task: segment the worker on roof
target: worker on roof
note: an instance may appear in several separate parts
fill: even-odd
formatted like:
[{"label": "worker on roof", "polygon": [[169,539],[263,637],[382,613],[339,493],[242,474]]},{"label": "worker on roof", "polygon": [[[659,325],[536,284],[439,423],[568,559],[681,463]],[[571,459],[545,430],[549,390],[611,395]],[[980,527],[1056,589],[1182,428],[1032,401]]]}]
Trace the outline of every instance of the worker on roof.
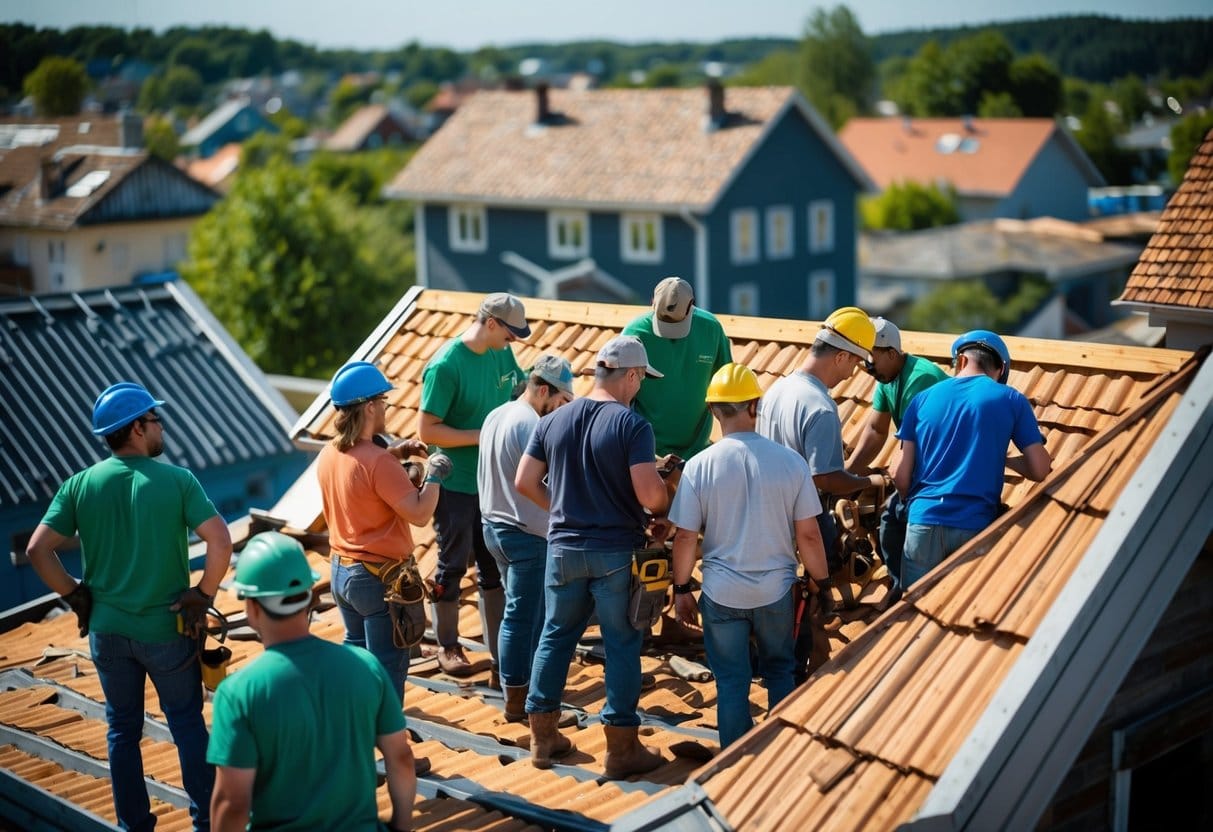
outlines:
[{"label": "worker on roof", "polygon": [[494,293],[483,299],[472,326],[440,348],[423,369],[421,402],[417,426],[418,436],[425,442],[448,452],[455,468],[440,497],[433,517],[438,549],[438,566],[434,578],[434,626],[439,645],[438,664],[444,672],[457,677],[469,676],[474,670],[460,645],[458,605],[461,581],[474,557],[476,565],[479,601],[492,663],[490,686],[499,687],[497,643],[505,602],[499,571],[484,541],[477,487],[477,465],[480,429],[490,411],[510,400],[515,385],[525,379],[509,344],[529,337],[531,332],[522,302],[507,293]]},{"label": "worker on roof", "polygon": [[[757,646],[757,670],[767,690],[768,711],[794,689],[794,625],[796,570],[799,561],[821,591],[830,592],[829,573],[817,520],[822,508],[808,465],[800,454],[755,433],[761,388],[753,372],[741,364],[727,364],[713,376],[705,398],[722,431],[722,439],[687,463],[670,511],[670,520],[676,527],[673,558],[674,601],[678,621],[696,626],[702,612],[705,650],[717,687],[717,722],[721,748],[726,747],[752,728],[749,697],[752,668],[749,647],[752,638]],[[702,593],[697,604],[690,583],[701,531],[703,535]]]},{"label": "worker on roof", "polygon": [[[866,418],[857,444],[846,463],[846,468],[857,474],[867,474],[871,463],[884,446],[889,434],[890,421],[895,429],[899,427],[908,404],[917,394],[948,377],[944,370],[932,361],[902,352],[900,329],[890,321],[878,316],[873,320],[875,339],[867,369],[877,382],[871,411]],[[906,527],[906,507],[898,492],[893,490],[886,501],[880,521],[880,549],[895,589],[900,590],[900,566]]]},{"label": "worker on roof", "polygon": [[[122,381],[103,390],[92,407],[92,433],[105,439],[112,455],[64,481],[29,542],[26,554],[39,577],[76,611],[81,638],[86,636],[106,703],[108,762],[118,824],[127,829],[151,829],[155,824],[145,784],[140,743],[143,735],[146,679],[150,676],[174,741],[195,827],[207,830],[214,771],[206,762],[207,729],[202,716],[203,694],[198,645],[206,614],[230,561],[232,546],[227,526],[191,471],[155,460],[164,451],[164,416],[157,410],[165,404],[136,383]],[[79,534],[84,576],[79,582],[66,572],[56,552]],[[187,540],[191,528],[206,545],[203,575],[191,588]]]},{"label": "worker on roof", "polygon": [[[660,754],[645,749],[638,740],[642,631],[633,626],[628,608],[634,551],[644,546],[649,516],[664,517],[670,493],[657,470],[652,425],[629,408],[645,379],[663,376],[649,364],[644,344],[634,336],[616,336],[597,353],[594,384],[590,394],[540,419],[520,463],[515,482],[519,492],[550,512],[545,620],[534,662],[526,708],[530,720],[532,764],[539,768],[551,767],[553,759],[572,751],[572,743],[556,729],[571,657],[592,613],[597,615],[606,656],[606,701],[601,713],[607,744],[605,775],[612,780],[645,773],[663,764]],[[663,542],[669,531],[665,523],[654,536]],[[678,473],[669,476],[676,484]]]},{"label": "worker on roof", "polygon": [[689,282],[671,275],[659,282],[653,293],[652,310],[631,321],[621,333],[637,337],[644,345],[650,360],[664,369],[664,378],[650,379],[641,389],[634,404],[635,410],[653,425],[657,454],[663,457],[672,454],[682,460],[689,459],[708,446],[713,421],[702,399],[713,373],[732,360],[730,343],[719,321],[709,312],[695,306],[694,294]]},{"label": "worker on roof", "polygon": [[[973,330],[955,339],[951,349],[955,376],[929,388],[910,401],[896,436],[901,440],[901,456],[894,466],[894,481],[908,504],[908,522],[901,571],[902,586],[910,587],[994,520],[998,514],[1006,467],[1033,481],[1040,481],[1051,471],[1051,459],[1031,405],[1023,394],[1007,385],[1012,356],[1002,338],[987,330]],[[1021,456],[1007,458],[1011,442],[1022,452]]]},{"label": "worker on roof", "polygon": [[[439,453],[428,458],[425,479],[418,488],[401,465],[401,458],[426,455],[426,446],[419,440],[403,438],[384,448],[373,440],[386,429],[387,394],[394,388],[378,368],[367,361],[353,361],[340,368],[333,378],[329,395],[337,411],[335,438],[322,449],[317,460],[317,475],[330,545],[332,594],[343,619],[346,644],[365,648],[382,663],[401,703],[410,660],[410,641],[396,631],[401,626],[424,629],[424,604],[421,595],[400,610],[401,621],[394,620],[382,578],[400,565],[412,568],[414,543],[409,525],[423,526],[433,516],[444,479],[451,473],[451,460]],[[428,767],[426,758],[417,758],[423,774]]]},{"label": "worker on roof", "polygon": [[[801,367],[789,375],[776,380],[767,390],[760,403],[757,426],[760,435],[793,449],[807,461],[824,508],[829,496],[848,495],[869,487],[883,487],[886,481],[884,474],[857,476],[845,469],[841,428],[837,405],[830,395],[830,389],[851,377],[864,360],[868,360],[875,341],[875,330],[868,315],[857,307],[845,307],[834,311],[822,324]],[[825,509],[817,518],[831,572],[838,567],[837,533],[831,512]],[[807,677],[807,665],[811,652],[811,628],[803,627],[796,647],[798,683]]]},{"label": "worker on roof", "polygon": [[363,648],[332,644],[309,633],[309,616],[317,574],[311,570],[300,542],[275,531],[252,536],[238,558],[232,587],[244,601],[248,624],[260,636],[265,651],[221,684],[215,694],[208,760],[217,767],[211,816],[217,830],[379,830],[375,749],[382,753],[392,810],[390,829],[409,830],[416,789],[413,757],[398,694],[382,663]]},{"label": "worker on roof", "polygon": [[505,609],[498,640],[498,655],[507,722],[527,722],[525,702],[530,682],[532,664],[544,618],[544,579],[547,557],[548,512],[517,492],[514,481],[521,457],[540,418],[573,400],[573,372],[568,360],[556,355],[541,354],[529,371],[526,387],[520,397],[493,410],[486,418],[482,427],[478,465],[478,489],[485,541],[501,572],[505,593]]}]

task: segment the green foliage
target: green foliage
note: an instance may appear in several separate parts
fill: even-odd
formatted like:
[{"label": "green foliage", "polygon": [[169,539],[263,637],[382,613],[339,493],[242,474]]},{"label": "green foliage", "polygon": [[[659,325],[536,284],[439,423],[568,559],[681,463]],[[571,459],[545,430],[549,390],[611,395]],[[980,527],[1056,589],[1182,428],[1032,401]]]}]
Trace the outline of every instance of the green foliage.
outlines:
[{"label": "green foliage", "polygon": [[144,112],[164,111],[175,108],[192,109],[202,103],[204,88],[201,76],[192,68],[182,65],[169,66],[163,75],[154,75],[146,80],[140,92],[139,107]]},{"label": "green foliage", "polygon": [[870,44],[853,13],[843,4],[828,11],[817,7],[810,16],[800,48],[800,88],[816,109],[836,128],[842,125],[850,116],[867,110],[875,74],[875,65],[871,57]]},{"label": "green foliage", "polygon": [[1119,147],[1116,140],[1121,128],[1117,120],[1110,115],[1101,95],[1092,98],[1086,110],[1081,117],[1081,128],[1075,131],[1074,137],[1110,185],[1130,185],[1132,178],[1132,157]]},{"label": "green foliage", "polygon": [[78,113],[88,86],[88,81],[83,66],[77,61],[71,59],[51,56],[42,60],[34,71],[23,80],[25,93],[33,97],[38,113],[47,116],[69,116]]},{"label": "green foliage", "polygon": [[259,169],[242,171],[231,193],[193,228],[182,274],[251,358],[265,371],[326,378],[341,364],[413,281],[413,258],[408,240],[388,224],[385,215],[358,209],[346,196],[315,184],[300,170],[276,161]]},{"label": "green foliage", "polygon": [[768,55],[756,63],[749,66],[739,74],[728,79],[728,85],[747,86],[790,86],[796,84],[799,76],[799,63],[797,54],[789,50],[779,50]]},{"label": "green foliage", "polygon": [[934,115],[958,114],[960,109],[956,92],[951,82],[951,71],[946,62],[944,51],[934,40],[924,45],[909,62],[901,79],[894,81],[887,91],[903,113],[922,117]]},{"label": "green foliage", "polygon": [[1021,114],[1027,117],[1052,117],[1062,110],[1062,77],[1053,64],[1044,55],[1032,54],[1015,59],[1009,67],[1009,92]]},{"label": "green foliage", "polygon": [[1172,183],[1178,185],[1184,177],[1193,154],[1213,128],[1213,110],[1203,113],[1190,115],[1172,127],[1171,134],[1172,150],[1168,158],[1168,170]]},{"label": "green foliage", "polygon": [[241,172],[259,169],[278,164],[290,164],[292,160],[289,138],[282,134],[270,133],[262,131],[255,134],[242,143],[239,168]]},{"label": "green foliage", "polygon": [[941,190],[933,185],[927,186],[911,181],[894,183],[880,195],[866,198],[861,201],[861,215],[864,229],[872,230],[910,231],[954,224],[960,222],[955,193],[951,188]]},{"label": "green foliage", "polygon": [[179,141],[170,119],[152,117],[145,120],[143,133],[145,146],[150,154],[171,162],[176,158],[180,151]]},{"label": "green foliage", "polygon": [[438,85],[431,81],[422,80],[410,84],[404,91],[404,98],[411,106],[418,110],[423,109],[439,91]]},{"label": "green foliage", "polygon": [[650,88],[668,88],[680,86],[683,82],[683,73],[679,67],[669,64],[661,64],[648,72],[645,78],[644,86]]},{"label": "green foliage", "polygon": [[977,328],[982,328],[1005,332],[1013,332],[1020,326],[1026,316],[1034,312],[1051,293],[1052,289],[1047,280],[1038,276],[1029,276],[1022,279],[1017,291],[1006,298],[999,298],[980,280],[953,281],[940,286],[912,305],[907,316],[907,326],[913,330],[946,332],[962,332]]},{"label": "green foliage", "polygon": [[289,139],[296,139],[306,137],[310,129],[307,122],[291,113],[287,108],[282,107],[274,113],[268,115],[268,119],[279,128],[280,134]]},{"label": "green foliage", "polygon": [[410,149],[386,147],[375,150],[350,154],[344,153],[318,152],[309,161],[307,167],[308,176],[314,182],[333,191],[342,191],[359,206],[383,205],[382,188],[404,168],[414,151]]},{"label": "green foliage", "polygon": [[987,92],[983,95],[976,114],[983,118],[1017,118],[1023,115],[1011,94],[1005,91],[996,93],[992,92]]},{"label": "green foliage", "polygon": [[1119,111],[1120,123],[1126,126],[1135,124],[1146,113],[1152,108],[1146,86],[1138,76],[1130,74],[1113,82],[1110,93],[1111,99],[1116,105]]},{"label": "green foliage", "polygon": [[371,96],[375,89],[373,86],[355,84],[348,81],[342,81],[335,87],[329,95],[329,123],[333,126],[339,125],[357,109],[369,102]]}]

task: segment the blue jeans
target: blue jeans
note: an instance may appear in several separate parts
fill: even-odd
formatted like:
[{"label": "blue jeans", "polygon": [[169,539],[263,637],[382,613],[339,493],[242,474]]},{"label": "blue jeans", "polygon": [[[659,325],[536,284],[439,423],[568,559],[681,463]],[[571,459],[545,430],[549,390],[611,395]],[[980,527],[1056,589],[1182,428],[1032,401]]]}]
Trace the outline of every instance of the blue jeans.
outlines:
[{"label": "blue jeans", "polygon": [[768,605],[752,609],[738,609],[714,602],[704,593],[700,596],[699,607],[703,622],[705,648],[709,665],[716,679],[718,730],[721,749],[725,748],[746,733],[753,725],[750,709],[749,694],[753,672],[748,644],[752,635],[756,642],[759,674],[766,684],[769,711],[794,689],[794,669],[793,632],[795,604],[793,591],[789,591],[780,599]]},{"label": "blue jeans", "polygon": [[403,703],[404,683],[409,669],[409,650],[396,647],[393,637],[393,628],[384,594],[384,585],[378,577],[370,573],[362,564],[342,565],[335,554],[331,559],[331,587],[333,596],[344,621],[345,631],[343,643],[364,648],[374,655],[386,670],[399,698]]},{"label": "blue jeans", "polygon": [[901,580],[902,558],[905,544],[908,508],[898,492],[894,492],[887,500],[880,519],[879,540],[882,556],[895,589],[905,587]]},{"label": "blue jeans", "polygon": [[576,550],[549,545],[545,582],[546,615],[538,649],[535,656],[526,708],[529,713],[558,712],[574,650],[592,615],[596,612],[602,635],[606,658],[605,674],[606,702],[601,714],[602,722],[615,727],[639,726],[638,704],[641,684],[640,660],[643,632],[632,627],[627,612],[631,576],[632,550],[603,552]]},{"label": "blue jeans", "polygon": [[529,685],[532,660],[537,650],[544,620],[545,599],[544,590],[547,544],[545,539],[505,523],[485,522],[484,539],[488,549],[496,561],[505,590],[505,607],[498,640],[498,653],[502,684],[515,687]]},{"label": "blue jeans", "polygon": [[200,664],[196,656],[197,643],[183,636],[166,643],[148,643],[114,634],[90,633],[90,649],[106,701],[108,754],[114,803],[120,827],[131,830],[150,830],[155,827],[145,783],[140,742],[144,731],[146,678],[151,677],[178,753],[184,787],[190,799],[190,812],[196,829],[209,830],[209,810],[215,770],[205,761],[209,736],[202,715],[203,695]]},{"label": "blue jeans", "polygon": [[980,529],[967,529],[937,525],[926,525],[910,523],[907,527],[901,570],[902,586],[908,588],[979,533]]}]

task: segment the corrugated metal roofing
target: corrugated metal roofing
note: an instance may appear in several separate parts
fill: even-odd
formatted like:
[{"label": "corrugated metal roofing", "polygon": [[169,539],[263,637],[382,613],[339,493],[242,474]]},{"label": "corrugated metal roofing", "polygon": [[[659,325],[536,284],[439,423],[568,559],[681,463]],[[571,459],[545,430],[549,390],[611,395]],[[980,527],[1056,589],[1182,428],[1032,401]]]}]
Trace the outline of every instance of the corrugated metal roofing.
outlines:
[{"label": "corrugated metal roofing", "polygon": [[167,401],[162,413],[172,441],[167,443],[165,460],[197,471],[291,452],[293,448],[286,435],[286,417],[268,403],[265,379],[241,361],[209,323],[209,317],[185,286],[162,285],[128,287],[0,301],[0,502],[0,507],[48,499],[68,476],[109,455],[104,441],[90,434],[92,404],[107,385],[123,380],[141,382],[157,397]]}]

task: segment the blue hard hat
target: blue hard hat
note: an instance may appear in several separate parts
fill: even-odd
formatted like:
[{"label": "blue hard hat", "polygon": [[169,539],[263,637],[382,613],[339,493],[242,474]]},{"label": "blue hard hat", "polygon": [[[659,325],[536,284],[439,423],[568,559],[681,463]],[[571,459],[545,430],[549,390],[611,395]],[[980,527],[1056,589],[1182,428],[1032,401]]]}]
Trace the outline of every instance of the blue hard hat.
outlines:
[{"label": "blue hard hat", "polygon": [[1011,358],[1008,348],[1000,336],[990,330],[972,330],[960,336],[953,343],[951,353],[954,362],[960,352],[969,347],[980,347],[999,356],[1002,366],[998,381],[1003,384],[1007,382],[1010,370]]},{"label": "blue hard hat", "polygon": [[374,364],[364,361],[349,362],[339,369],[333,378],[330,394],[333,404],[338,407],[343,407],[357,404],[394,389],[392,385]]},{"label": "blue hard hat", "polygon": [[92,433],[99,436],[105,436],[116,431],[139,418],[155,407],[163,406],[165,401],[154,399],[143,386],[132,382],[119,382],[105,389],[96,399],[92,414]]}]

